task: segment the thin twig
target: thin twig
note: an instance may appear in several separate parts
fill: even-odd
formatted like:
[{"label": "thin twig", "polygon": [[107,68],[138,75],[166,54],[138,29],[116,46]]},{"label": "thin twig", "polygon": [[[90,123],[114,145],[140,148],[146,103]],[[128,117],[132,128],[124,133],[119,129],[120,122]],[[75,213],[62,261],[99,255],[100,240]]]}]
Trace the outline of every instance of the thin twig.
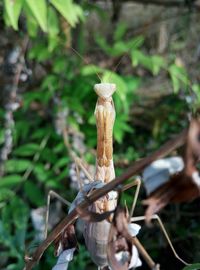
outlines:
[{"label": "thin twig", "polygon": [[156,265],[155,264],[154,262],[147,252],[143,247],[139,240],[135,237],[133,237],[132,240],[133,246],[134,244],[137,248],[139,252],[150,268],[150,269],[154,269]]}]

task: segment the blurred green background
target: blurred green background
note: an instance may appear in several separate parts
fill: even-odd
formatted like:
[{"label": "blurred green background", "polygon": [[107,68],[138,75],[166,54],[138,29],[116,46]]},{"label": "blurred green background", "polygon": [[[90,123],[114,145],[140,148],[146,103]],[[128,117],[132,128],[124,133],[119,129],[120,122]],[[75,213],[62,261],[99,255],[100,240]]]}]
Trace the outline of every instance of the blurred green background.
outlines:
[{"label": "blurred green background", "polygon": [[[43,222],[39,223],[41,216],[34,217],[34,209],[43,212],[48,191],[52,189],[71,202],[77,193],[77,181],[73,162],[63,140],[62,131],[66,128],[71,150],[75,151],[84,161],[88,169],[92,171],[95,163],[96,131],[94,112],[97,97],[93,89],[94,84],[99,82],[98,74],[102,80],[118,84],[114,97],[115,107],[117,115],[114,130],[114,159],[117,175],[121,174],[130,163],[141,157],[146,156],[188,125],[188,120],[198,107],[200,102],[199,66],[200,52],[200,32],[199,1],[192,0],[156,1],[124,1],[20,0],[5,0],[0,2],[0,122],[0,269],[22,269],[24,264],[24,253],[31,253],[41,240],[40,236]],[[161,217],[180,256],[191,263],[200,261],[200,216],[199,199],[191,203],[166,207],[161,213]],[[161,269],[182,269],[183,265],[176,260],[157,225],[150,228],[143,224],[139,238],[154,260],[161,264]],[[80,249],[68,269],[96,269],[85,249],[83,239],[79,237]],[[36,269],[50,269],[56,262],[52,246],[45,253]],[[53,200],[52,227],[67,214],[67,209]],[[142,187],[136,210],[136,215],[143,215],[145,211],[140,201],[146,197]],[[124,196],[129,206],[133,198],[132,191],[128,191]],[[144,261],[141,269],[148,269]]]}]

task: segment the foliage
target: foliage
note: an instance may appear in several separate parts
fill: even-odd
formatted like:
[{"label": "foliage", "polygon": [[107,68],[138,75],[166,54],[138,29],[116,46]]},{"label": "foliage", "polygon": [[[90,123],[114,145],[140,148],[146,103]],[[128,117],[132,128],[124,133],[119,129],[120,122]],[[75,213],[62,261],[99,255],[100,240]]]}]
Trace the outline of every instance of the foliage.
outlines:
[{"label": "foliage", "polygon": [[[19,269],[23,267],[24,262],[22,254],[24,252],[25,244],[25,239],[27,231],[28,219],[28,210],[27,206],[21,199],[14,195],[10,196],[10,190],[7,194],[11,198],[10,203],[4,206],[1,214],[0,227],[0,242],[4,249],[1,253],[1,261],[7,262],[8,267],[7,269]],[[9,257],[15,259],[17,263],[8,264],[7,260]],[[4,190],[4,194],[6,194],[6,189]]]},{"label": "foliage", "polygon": [[49,1],[43,0],[38,1],[32,0],[18,0],[14,1],[10,0],[4,0],[5,10],[5,20],[6,24],[12,26],[16,30],[18,30],[18,22],[21,11],[26,15],[28,23],[28,30],[30,35],[36,36],[36,32],[31,28],[37,28],[39,25],[44,32],[48,32],[51,36],[52,32],[51,27],[54,28],[57,23],[58,19],[58,14],[54,11],[57,10],[73,28],[82,17],[83,20],[83,11],[81,7],[70,0],[63,1],[61,0],[53,0]]},{"label": "foliage", "polygon": [[200,269],[200,264],[198,263],[199,264],[195,264],[188,266],[184,267],[184,269],[182,270],[196,270]]}]

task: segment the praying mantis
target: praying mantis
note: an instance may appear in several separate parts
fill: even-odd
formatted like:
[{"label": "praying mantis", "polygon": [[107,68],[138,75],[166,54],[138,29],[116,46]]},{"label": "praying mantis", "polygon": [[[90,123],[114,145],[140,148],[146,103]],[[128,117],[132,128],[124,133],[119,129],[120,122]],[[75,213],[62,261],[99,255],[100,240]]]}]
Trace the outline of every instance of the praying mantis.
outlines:
[{"label": "praying mantis", "polygon": [[[73,153],[71,155],[76,164],[78,173],[79,168],[85,172],[91,183],[87,188],[82,187],[77,197],[70,206],[70,203],[61,197],[56,193],[52,191],[49,192],[47,202],[47,209],[49,209],[50,201],[52,196],[56,197],[70,207],[69,216],[69,223],[73,223],[80,215],[80,204],[85,206],[88,211],[99,214],[110,213],[108,216],[99,222],[84,221],[84,229],[83,233],[86,245],[92,259],[98,267],[98,269],[109,269],[110,266],[107,254],[107,246],[112,239],[109,239],[109,235],[113,217],[113,213],[116,208],[120,192],[136,186],[136,191],[134,195],[133,203],[129,214],[128,221],[129,224],[145,220],[145,216],[137,217],[133,216],[140,188],[141,182],[139,178],[132,180],[132,182],[110,192],[104,192],[104,196],[100,196],[95,200],[90,200],[91,197],[98,193],[102,189],[112,183],[115,177],[115,173],[113,159],[113,129],[115,117],[115,111],[112,96],[116,89],[116,85],[109,83],[101,83],[95,85],[94,89],[98,96],[95,112],[97,127],[97,145],[96,168],[95,177],[91,176],[87,171],[79,158]],[[132,242],[148,265],[150,269],[159,269],[159,265],[154,262],[149,255],[136,236],[132,236]],[[151,218],[157,220],[167,240],[176,258],[185,264],[188,264],[179,257],[174,248],[161,220],[157,215],[153,215]],[[47,210],[46,219],[45,239],[44,244],[52,242],[57,237],[51,233],[47,238],[47,228],[49,213]],[[34,260],[34,257],[28,257],[25,269],[27,270],[32,268]],[[63,223],[56,228],[57,235],[63,232]],[[42,246],[42,250],[37,251],[41,253],[44,249]],[[121,268],[110,268],[114,270]],[[127,267],[121,269],[128,269],[129,265]]]}]

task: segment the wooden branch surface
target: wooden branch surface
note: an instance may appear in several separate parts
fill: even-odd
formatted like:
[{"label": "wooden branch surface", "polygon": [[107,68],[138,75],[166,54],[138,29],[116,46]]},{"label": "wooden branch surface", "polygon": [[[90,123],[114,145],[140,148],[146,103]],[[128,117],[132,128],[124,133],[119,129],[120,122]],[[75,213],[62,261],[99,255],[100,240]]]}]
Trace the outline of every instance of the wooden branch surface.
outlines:
[{"label": "wooden branch surface", "polygon": [[170,0],[166,1],[160,0],[125,0],[122,2],[134,2],[142,5],[152,5],[168,7],[177,7],[194,8],[200,8],[200,6],[196,3],[194,3],[198,1],[197,0],[191,1]]},{"label": "wooden branch surface", "polygon": [[[102,188],[94,191],[87,199],[77,206],[80,209],[85,209],[91,204],[98,199],[104,196],[109,192],[115,189],[124,182],[131,177],[140,172],[147,166],[155,160],[163,157],[167,155],[172,151],[177,148],[183,145],[186,141],[187,129],[184,130],[173,139],[172,139],[167,142],[161,147],[150,155],[135,162],[121,175],[117,177],[112,181],[107,184]],[[26,260],[24,270],[29,270],[33,268],[40,259],[44,252],[49,246],[62,232],[69,224],[73,223],[77,219],[79,215],[75,208],[71,213],[67,215],[67,217],[62,220],[52,232],[48,235],[47,239],[42,242],[35,251],[31,257]]]}]

